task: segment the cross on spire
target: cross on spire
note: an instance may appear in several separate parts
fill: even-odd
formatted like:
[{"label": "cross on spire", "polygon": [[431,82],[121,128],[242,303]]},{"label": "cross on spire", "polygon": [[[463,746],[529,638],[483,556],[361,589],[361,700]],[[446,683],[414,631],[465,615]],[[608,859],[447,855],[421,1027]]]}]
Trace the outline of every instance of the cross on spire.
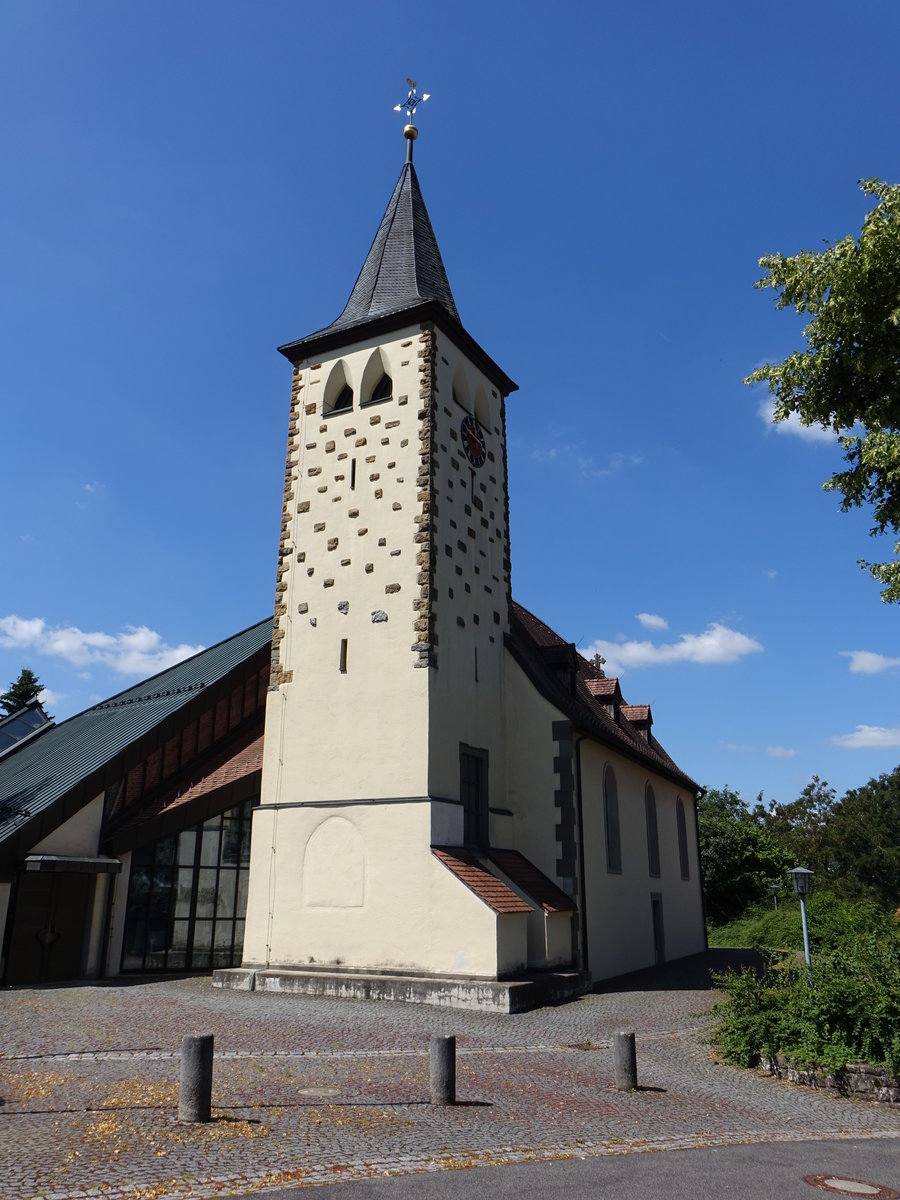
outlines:
[{"label": "cross on spire", "polygon": [[430,93],[417,94],[417,82],[411,78],[407,78],[406,82],[410,89],[406,101],[394,106],[394,111],[400,112],[406,109],[407,121],[403,131],[404,136],[407,140],[407,148],[406,161],[412,163],[413,142],[419,134],[414,122],[415,110],[419,104],[429,99]]}]

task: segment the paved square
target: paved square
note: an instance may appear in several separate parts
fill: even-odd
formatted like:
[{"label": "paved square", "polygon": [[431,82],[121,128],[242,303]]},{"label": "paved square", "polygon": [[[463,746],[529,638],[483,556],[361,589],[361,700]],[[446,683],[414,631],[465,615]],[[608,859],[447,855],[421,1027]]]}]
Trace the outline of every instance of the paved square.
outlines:
[{"label": "paved square", "polygon": [[[0,1147],[5,1165],[1,1194],[4,1200],[66,1200],[99,1195],[137,1200],[173,1196],[201,1197],[367,1176],[538,1159],[816,1137],[900,1137],[900,1112],[896,1107],[838,1099],[714,1063],[704,1037],[715,994],[703,985],[707,965],[695,962],[619,980],[616,990],[515,1017],[395,1004],[337,1001],[213,990],[208,976],[169,981],[6,991],[0,994],[3,1032],[0,1059]],[[180,1039],[189,1032],[215,1034],[214,1121],[205,1127],[176,1123]],[[428,1040],[434,1032],[457,1035],[459,1106],[445,1110],[428,1105]],[[614,1090],[611,1036],[620,1028],[636,1031],[640,1091],[628,1095]]]}]

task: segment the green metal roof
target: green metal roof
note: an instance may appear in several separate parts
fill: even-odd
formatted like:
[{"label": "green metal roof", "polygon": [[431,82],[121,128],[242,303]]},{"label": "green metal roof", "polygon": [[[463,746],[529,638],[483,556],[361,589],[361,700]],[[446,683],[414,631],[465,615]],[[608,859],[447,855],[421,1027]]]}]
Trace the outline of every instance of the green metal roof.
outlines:
[{"label": "green metal roof", "polygon": [[208,705],[210,693],[237,668],[258,654],[263,661],[269,652],[273,621],[269,618],[45,731],[0,757],[0,873],[7,874],[24,849],[23,842],[38,842],[112,781],[106,770],[116,764],[124,774],[125,762],[114,763],[132,749],[151,738],[155,741],[162,725],[198,700]]}]

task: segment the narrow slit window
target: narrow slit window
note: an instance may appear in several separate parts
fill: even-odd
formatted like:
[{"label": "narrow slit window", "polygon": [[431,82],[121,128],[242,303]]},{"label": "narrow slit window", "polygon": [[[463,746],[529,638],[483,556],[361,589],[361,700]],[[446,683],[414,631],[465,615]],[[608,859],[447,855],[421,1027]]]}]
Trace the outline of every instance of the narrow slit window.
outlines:
[{"label": "narrow slit window", "polygon": [[341,639],[340,647],[339,668],[340,673],[345,674],[347,671],[348,639]]},{"label": "narrow slit window", "polygon": [[351,460],[350,475],[350,489],[355,491],[356,475],[356,460],[355,458]]}]

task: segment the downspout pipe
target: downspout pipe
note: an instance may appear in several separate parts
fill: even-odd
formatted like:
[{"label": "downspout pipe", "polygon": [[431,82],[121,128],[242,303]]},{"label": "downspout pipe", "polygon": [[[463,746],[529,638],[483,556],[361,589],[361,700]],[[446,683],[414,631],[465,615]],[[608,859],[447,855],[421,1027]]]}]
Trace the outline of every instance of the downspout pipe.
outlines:
[{"label": "downspout pipe", "polygon": [[581,757],[581,744],[585,738],[585,734],[578,734],[574,743],[575,759],[575,777],[578,833],[578,867],[579,889],[579,942],[580,966],[582,970],[589,971],[589,959],[587,929],[587,899],[585,889],[585,856],[583,818],[582,774]]},{"label": "downspout pipe", "polygon": [[694,795],[694,821],[699,881],[700,885],[701,911],[703,926],[705,951],[709,951],[709,944],[705,892],[705,885],[699,835],[699,825],[698,802],[706,793],[706,789],[702,789]]}]

